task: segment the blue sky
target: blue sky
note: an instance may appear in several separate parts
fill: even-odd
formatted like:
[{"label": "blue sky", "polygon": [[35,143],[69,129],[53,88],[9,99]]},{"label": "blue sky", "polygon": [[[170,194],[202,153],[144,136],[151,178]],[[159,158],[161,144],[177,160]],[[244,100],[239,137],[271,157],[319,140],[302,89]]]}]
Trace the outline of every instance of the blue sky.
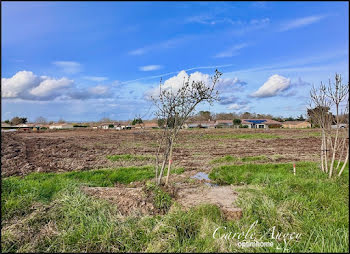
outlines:
[{"label": "blue sky", "polygon": [[215,112],[245,112],[268,113],[278,116],[297,116],[305,113],[310,87],[328,81],[336,72],[342,75],[344,83],[348,83],[349,55],[349,2],[2,2],[2,120],[19,115],[34,120],[40,116],[56,121],[61,118],[70,121],[94,121],[106,117],[118,120],[133,119],[136,115],[151,119],[153,110],[147,95],[151,94],[158,85],[161,77],[166,84],[176,86],[176,82],[187,75],[206,81],[217,67],[223,74],[219,89],[221,100],[213,105],[203,104],[197,109]]}]

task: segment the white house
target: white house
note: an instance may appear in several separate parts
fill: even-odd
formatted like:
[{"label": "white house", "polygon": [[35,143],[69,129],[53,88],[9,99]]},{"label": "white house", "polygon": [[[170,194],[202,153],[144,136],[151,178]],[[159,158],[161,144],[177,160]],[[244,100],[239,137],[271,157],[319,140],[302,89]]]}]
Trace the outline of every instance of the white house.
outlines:
[{"label": "white house", "polygon": [[73,124],[70,124],[65,123],[61,124],[57,124],[51,125],[50,124],[49,129],[71,129],[75,128],[73,126]]},{"label": "white house", "polygon": [[181,127],[183,128],[187,128],[185,129],[190,128],[215,128],[215,121],[198,121],[194,122],[190,122],[186,123]]},{"label": "white house", "polygon": [[[339,123],[338,128],[346,128],[347,126],[347,124],[340,124]],[[337,129],[337,125],[331,125],[332,130],[333,129]]]}]

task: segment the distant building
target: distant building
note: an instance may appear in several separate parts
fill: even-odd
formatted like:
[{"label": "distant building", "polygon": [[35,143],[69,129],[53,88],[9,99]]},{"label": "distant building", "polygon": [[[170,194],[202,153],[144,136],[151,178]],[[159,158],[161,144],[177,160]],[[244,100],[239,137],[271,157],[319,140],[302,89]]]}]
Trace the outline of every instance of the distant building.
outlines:
[{"label": "distant building", "polygon": [[11,127],[11,125],[7,123],[1,123],[1,128],[7,128]]},{"label": "distant building", "polygon": [[268,119],[241,119],[241,124],[244,125],[248,126],[248,128],[266,129],[271,128],[278,128],[282,127],[282,123],[274,120]]},{"label": "distant building", "polygon": [[310,123],[306,121],[286,121],[282,123],[283,128],[311,128],[311,123]]},{"label": "distant building", "polygon": [[215,121],[197,121],[195,122],[186,122],[183,126],[183,128],[211,128],[215,128]]},{"label": "distant building", "polygon": [[18,125],[14,125],[17,127],[29,127],[28,124],[16,124]]},{"label": "distant building", "polygon": [[73,124],[64,123],[62,124],[54,124],[49,126],[49,129],[71,129],[75,128],[73,126]]},{"label": "distant building", "polygon": [[233,120],[216,120],[215,125],[216,128],[220,128],[231,127],[233,126]]},{"label": "distant building", "polygon": [[144,124],[144,128],[149,129],[155,129],[159,128],[158,123],[154,122],[145,122]]},{"label": "distant building", "polygon": [[[342,123],[338,125],[338,128],[345,128],[349,125],[345,124]],[[333,129],[337,129],[337,125],[331,125],[332,130]]]},{"label": "distant building", "polygon": [[116,125],[117,127],[118,123],[110,122],[106,122],[108,123],[101,123],[98,127],[102,129],[111,129],[115,128]]},{"label": "distant building", "polygon": [[144,124],[143,123],[139,124],[141,123],[138,123],[133,125],[130,127],[137,129],[143,129],[144,128]]}]

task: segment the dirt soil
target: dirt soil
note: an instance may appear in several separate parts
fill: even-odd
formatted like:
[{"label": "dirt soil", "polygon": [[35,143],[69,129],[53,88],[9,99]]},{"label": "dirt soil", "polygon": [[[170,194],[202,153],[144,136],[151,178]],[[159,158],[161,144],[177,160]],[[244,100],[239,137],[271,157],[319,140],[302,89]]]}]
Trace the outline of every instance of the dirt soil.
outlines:
[{"label": "dirt soil", "polygon": [[[112,162],[106,158],[107,155],[122,154],[154,155],[156,150],[156,138],[160,132],[156,130],[127,130],[123,131],[109,130],[62,130],[58,131],[52,131],[24,133],[16,132],[2,132],[1,141],[2,176],[25,175],[31,172],[57,172],[77,170],[84,170],[109,167],[136,166],[144,165],[151,162],[137,161],[122,161]],[[181,130],[178,141],[174,148],[174,156],[173,161],[175,166],[182,167],[187,171],[194,170],[207,172],[213,167],[209,162],[213,159],[228,155],[241,157],[248,156],[265,155],[271,158],[276,155],[275,162],[291,162],[303,160],[316,160],[318,155],[320,139],[311,134],[318,132],[312,129],[304,130],[273,130],[201,129],[197,130]],[[264,133],[281,136],[277,139],[249,139],[223,138],[222,135]],[[207,138],[208,134],[215,138]]]},{"label": "dirt soil", "polygon": [[[229,220],[233,220],[241,218],[242,214],[242,209],[235,207],[235,202],[239,194],[233,190],[232,186],[218,186],[212,187],[201,184],[199,181],[195,184],[183,184],[177,185],[176,189],[177,189],[175,198],[178,203],[181,204],[184,209],[188,209],[201,204],[210,204],[217,205],[222,211],[224,216]],[[80,189],[87,194],[94,197],[106,200],[111,203],[117,205],[119,211],[122,216],[135,215],[146,215],[163,214],[163,212],[156,208],[153,204],[153,200],[147,194],[142,187],[129,188],[124,186],[125,187],[87,187],[85,186]]]},{"label": "dirt soil", "polygon": [[[272,162],[293,162],[303,160],[314,160],[318,158],[320,143],[319,137],[314,136],[317,130],[274,130],[199,129],[197,130],[182,130],[173,151],[174,155],[173,161],[175,167],[183,167],[186,171],[179,175],[173,174],[171,179],[174,184],[173,197],[185,209],[204,203],[210,203],[218,206],[228,220],[239,219],[242,215],[242,210],[234,206],[238,195],[234,190],[233,186],[208,186],[207,180],[192,179],[194,175],[199,172],[209,173],[214,166],[210,161],[227,155],[239,157],[264,155]],[[116,167],[140,166],[152,163],[148,161],[119,161],[113,162],[107,159],[106,155],[124,154],[147,155],[154,156],[157,147],[156,140],[160,132],[156,130],[127,130],[123,131],[109,130],[74,130],[72,131],[52,131],[24,133],[16,132],[2,132],[1,140],[2,166],[2,176],[25,175],[34,172],[58,172]],[[106,200],[117,205],[121,215],[149,215],[161,213],[154,207],[152,198],[145,191],[142,182],[136,182],[128,185],[117,185],[111,188],[99,187],[82,187],[83,191],[89,195]],[[230,137],[230,135],[241,134],[255,134],[258,133],[277,135],[280,138],[260,139],[239,139]]]},{"label": "dirt soil", "polygon": [[154,206],[151,199],[148,199],[145,192],[144,193],[141,187],[136,188],[114,187],[81,187],[82,191],[89,195],[102,199],[104,199],[112,203],[117,205],[118,209],[122,216],[129,215],[147,215],[157,214],[158,210]]},{"label": "dirt soil", "polygon": [[230,220],[240,219],[242,215],[242,209],[235,207],[235,202],[239,194],[233,190],[232,186],[218,186],[212,187],[204,185],[198,186],[194,185],[181,188],[179,188],[177,200],[183,207],[188,208],[196,206],[203,203],[217,205],[221,210],[226,218]]}]

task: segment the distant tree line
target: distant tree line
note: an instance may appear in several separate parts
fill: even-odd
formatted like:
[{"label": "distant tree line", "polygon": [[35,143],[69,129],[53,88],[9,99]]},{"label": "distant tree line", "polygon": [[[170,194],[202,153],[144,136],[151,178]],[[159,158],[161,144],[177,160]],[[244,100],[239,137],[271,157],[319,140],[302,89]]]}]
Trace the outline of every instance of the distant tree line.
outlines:
[{"label": "distant tree line", "polygon": [[[225,120],[229,120],[250,119],[269,119],[281,122],[288,121],[304,121],[306,120],[302,114],[298,117],[291,117],[293,116],[288,117],[274,116],[270,114],[262,114],[246,112],[242,113],[216,113],[216,114],[209,111],[200,111],[196,114],[188,119],[192,121],[198,121]],[[238,125],[241,124],[236,121],[235,125]]]},{"label": "distant tree line", "polygon": [[9,124],[12,125],[24,124],[28,122],[27,118],[23,117],[19,117],[18,116],[14,117],[10,120],[5,120],[4,122]]}]

